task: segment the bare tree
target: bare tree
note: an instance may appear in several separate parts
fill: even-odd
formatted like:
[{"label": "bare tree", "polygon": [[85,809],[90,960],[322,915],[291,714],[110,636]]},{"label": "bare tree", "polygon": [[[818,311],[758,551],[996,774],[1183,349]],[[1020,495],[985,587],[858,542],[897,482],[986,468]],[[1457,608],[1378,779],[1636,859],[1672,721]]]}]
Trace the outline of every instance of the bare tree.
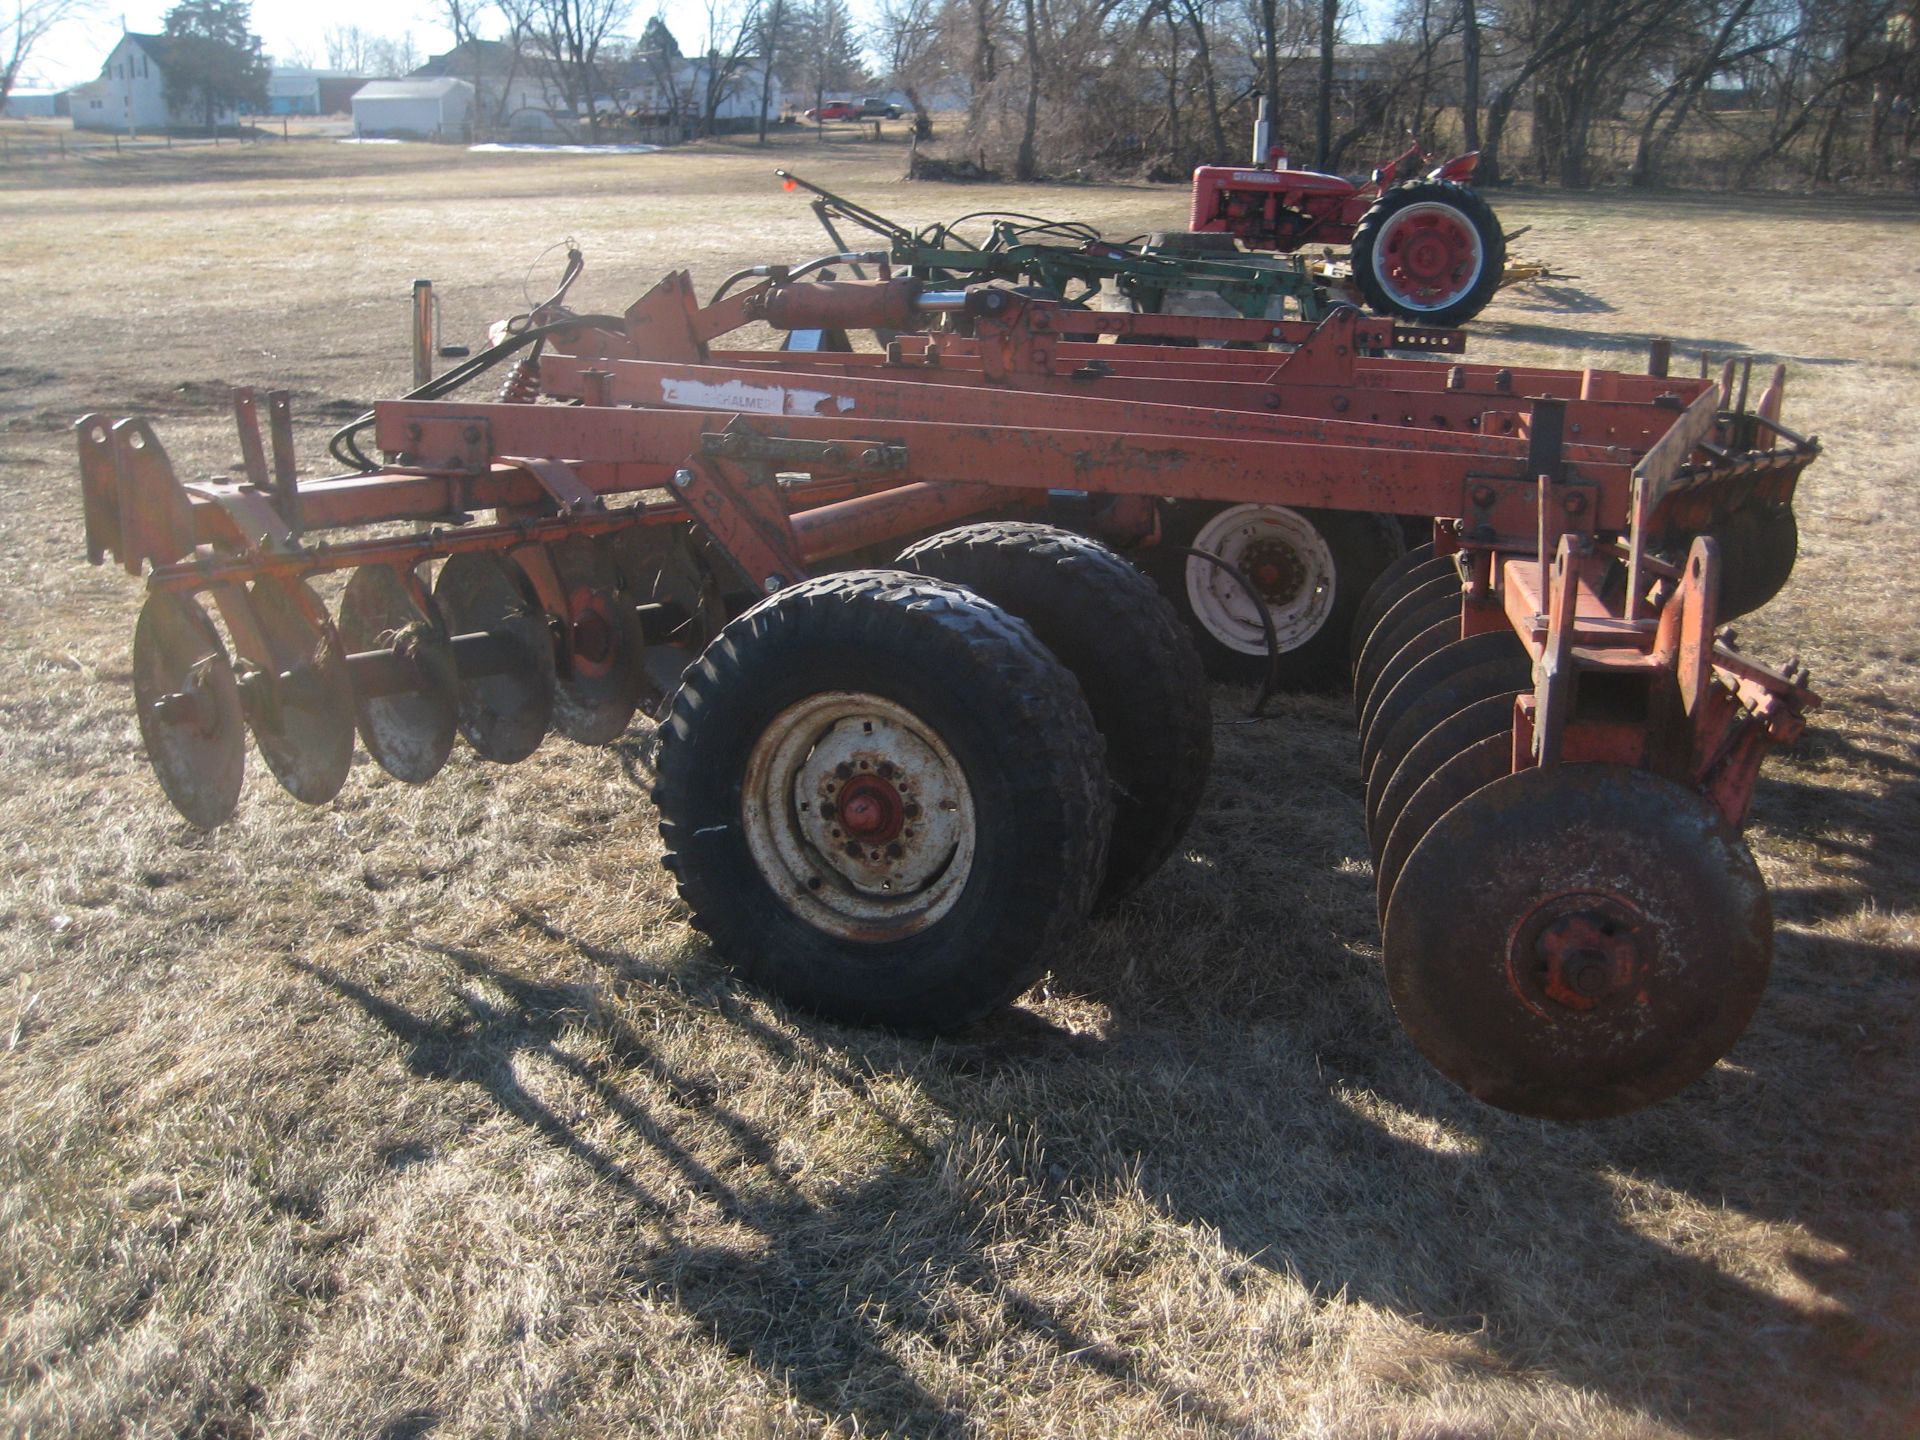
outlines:
[{"label": "bare tree", "polygon": [[1333,111],[1334,55],[1340,15],[1340,0],[1322,0],[1319,35],[1319,77],[1316,118],[1316,168],[1326,170],[1333,164]]},{"label": "bare tree", "polygon": [[324,32],[323,37],[329,68],[375,78],[401,78],[420,66],[420,60],[410,31],[397,38],[378,35],[355,26],[335,26]]},{"label": "bare tree", "polygon": [[1036,0],[1023,0],[1026,77],[1026,104],[1023,129],[1016,159],[1016,179],[1023,182],[1033,181],[1037,172],[1035,146],[1041,78],[1041,59],[1036,12]]},{"label": "bare tree", "polygon": [[1479,0],[1460,0],[1459,9],[1462,63],[1461,92],[1461,112],[1464,149],[1476,152],[1480,147],[1481,62],[1482,57]]},{"label": "bare tree", "polygon": [[759,58],[761,83],[757,131],[758,144],[766,145],[771,106],[771,94],[776,68],[784,48],[786,32],[791,27],[792,11],[788,0],[766,0],[760,26]]},{"label": "bare tree", "polygon": [[573,115],[584,115],[590,137],[597,137],[601,120],[601,67],[608,38],[629,18],[634,0],[501,0],[501,6],[515,30],[523,35],[553,89]]},{"label": "bare tree", "polygon": [[36,48],[59,26],[91,14],[96,8],[94,0],[14,0],[11,17],[0,9],[0,107],[3,107]]},{"label": "bare tree", "polygon": [[865,86],[866,74],[856,32],[846,0],[813,0],[798,17],[794,70],[813,94],[816,108],[823,104],[827,90]]},{"label": "bare tree", "polygon": [[869,46],[883,58],[887,83],[903,92],[915,112],[915,131],[923,138],[931,133],[931,121],[924,94],[947,74],[947,50],[942,41],[943,27],[935,0],[883,0],[877,20],[869,36]]},{"label": "bare tree", "polygon": [[713,133],[718,110],[736,86],[761,30],[760,0],[708,0],[706,7],[706,34],[703,59],[700,63],[699,96],[702,133]]},{"label": "bare tree", "polygon": [[484,58],[478,43],[480,19],[492,8],[492,0],[440,0],[439,13],[445,19],[454,39],[454,51],[466,49],[470,63],[468,78],[474,89],[476,115],[492,114],[496,124],[506,103],[505,89],[493,106],[488,106],[489,88],[486,82]]},{"label": "bare tree", "polygon": [[1206,15],[1205,0],[1172,0],[1179,8],[1193,34],[1202,87],[1202,92],[1208,115],[1210,146],[1207,158],[1211,163],[1224,163],[1228,158],[1215,66]]}]

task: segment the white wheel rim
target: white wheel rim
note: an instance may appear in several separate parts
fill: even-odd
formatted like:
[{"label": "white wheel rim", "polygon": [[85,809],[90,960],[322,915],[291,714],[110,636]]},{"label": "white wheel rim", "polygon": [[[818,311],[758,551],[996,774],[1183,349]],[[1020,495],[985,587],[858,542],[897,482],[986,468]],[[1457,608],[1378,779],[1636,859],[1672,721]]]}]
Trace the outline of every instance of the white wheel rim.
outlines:
[{"label": "white wheel rim", "polygon": [[1330,547],[1310,521],[1297,512],[1283,507],[1246,504],[1222,510],[1198,530],[1192,548],[1219,556],[1235,572],[1231,575],[1209,562],[1189,556],[1185,573],[1189,606],[1205,632],[1227,648],[1249,655],[1266,655],[1267,642],[1255,596],[1264,600],[1281,654],[1299,648],[1325,627],[1336,596],[1336,567]]},{"label": "white wheel rim", "polygon": [[1454,206],[1439,202],[1414,203],[1392,214],[1383,224],[1374,244],[1371,263],[1376,281],[1396,304],[1413,311],[1435,311],[1453,304],[1471,292],[1480,279],[1486,263],[1485,248],[1477,228]]},{"label": "white wheel rim", "polygon": [[841,939],[878,943],[916,933],[940,919],[955,905],[970,876],[977,835],[974,805],[964,771],[941,737],[909,709],[871,693],[836,691],[813,695],[784,709],[764,730],[749,757],[741,798],[747,846],[762,876],[791,911],[816,927]]}]

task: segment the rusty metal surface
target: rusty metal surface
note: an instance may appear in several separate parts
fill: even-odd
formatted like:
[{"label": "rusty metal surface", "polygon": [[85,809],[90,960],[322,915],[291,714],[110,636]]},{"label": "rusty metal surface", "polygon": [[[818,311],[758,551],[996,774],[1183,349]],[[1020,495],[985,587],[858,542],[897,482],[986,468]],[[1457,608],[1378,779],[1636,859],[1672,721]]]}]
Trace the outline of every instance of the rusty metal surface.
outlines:
[{"label": "rusty metal surface", "polygon": [[424,607],[397,567],[374,563],[356,569],[341,594],[337,628],[349,661],[353,655],[389,649],[403,662],[410,683],[402,690],[381,694],[357,682],[353,686],[358,732],[370,755],[389,773],[408,783],[422,784],[438,773],[450,756],[455,736],[457,674],[448,632],[436,611]]},{"label": "rusty metal surface", "polygon": [[1555,1119],[1586,1119],[1624,1113],[1668,1097],[1714,1065],[1744,1029],[1766,984],[1773,926],[1763,881],[1742,840],[1714,808],[1694,793],[1641,771],[1612,766],[1564,765],[1514,774],[1479,791],[1443,817],[1414,850],[1399,877],[1385,919],[1385,969],[1396,1014],[1427,1058],[1469,1093],[1505,1109]]},{"label": "rusty metal surface", "polygon": [[511,661],[485,674],[462,674],[457,689],[457,724],[461,734],[480,756],[499,763],[515,763],[532,754],[548,731],[556,701],[553,641],[543,614],[531,606],[504,559],[484,552],[450,557],[435,580],[434,598],[453,634],[483,633],[504,639]]},{"label": "rusty metal surface", "polygon": [[[1386,844],[1403,810],[1420,787],[1429,781],[1448,760],[1476,743],[1494,737],[1509,741],[1514,720],[1514,701],[1522,694],[1521,682],[1496,689],[1510,671],[1503,662],[1491,662],[1463,675],[1449,696],[1457,706],[1404,745],[1400,736],[1384,746],[1367,777],[1365,817],[1371,851],[1380,868]],[[1415,727],[1409,723],[1405,733],[1411,735]]]},{"label": "rusty metal surface", "polygon": [[190,597],[157,592],[146,597],[134,634],[132,674],[137,718],[149,760],[169,800],[184,818],[201,829],[214,829],[233,814],[244,778],[245,730],[234,672],[224,647],[203,608]]},{"label": "rusty metal surface", "polygon": [[352,760],[355,714],[345,655],[322,602],[304,581],[264,577],[249,588],[248,602],[265,648],[266,662],[242,677],[242,696],[257,747],[271,772],[288,792],[308,804],[320,804],[333,797],[344,782]]}]

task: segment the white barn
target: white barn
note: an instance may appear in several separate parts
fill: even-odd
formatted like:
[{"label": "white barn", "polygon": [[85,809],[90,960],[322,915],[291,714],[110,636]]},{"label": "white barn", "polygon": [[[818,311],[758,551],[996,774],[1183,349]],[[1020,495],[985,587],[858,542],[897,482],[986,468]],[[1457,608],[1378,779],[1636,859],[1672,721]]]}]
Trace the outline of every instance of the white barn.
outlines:
[{"label": "white barn", "polygon": [[375,80],[361,87],[351,99],[355,133],[362,136],[431,139],[458,139],[467,136],[474,106],[474,87],[466,81],[451,78]]}]

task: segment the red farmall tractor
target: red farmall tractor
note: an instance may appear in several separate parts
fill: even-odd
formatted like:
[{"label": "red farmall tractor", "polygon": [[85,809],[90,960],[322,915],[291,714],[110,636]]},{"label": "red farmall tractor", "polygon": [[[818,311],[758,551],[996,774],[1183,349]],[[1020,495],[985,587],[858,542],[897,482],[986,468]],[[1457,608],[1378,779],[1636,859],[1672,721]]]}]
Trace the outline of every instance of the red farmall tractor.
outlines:
[{"label": "red farmall tractor", "polygon": [[1489,205],[1469,185],[1479,156],[1472,152],[1438,164],[1416,143],[1361,184],[1331,174],[1288,168],[1285,157],[1256,141],[1257,163],[1251,167],[1203,166],[1194,171],[1190,225],[1193,233],[1230,235],[1252,249],[1290,253],[1310,246],[1350,246],[1352,281],[1374,312],[1441,326],[1457,325],[1480,313],[1501,283],[1505,265],[1505,238]]}]

